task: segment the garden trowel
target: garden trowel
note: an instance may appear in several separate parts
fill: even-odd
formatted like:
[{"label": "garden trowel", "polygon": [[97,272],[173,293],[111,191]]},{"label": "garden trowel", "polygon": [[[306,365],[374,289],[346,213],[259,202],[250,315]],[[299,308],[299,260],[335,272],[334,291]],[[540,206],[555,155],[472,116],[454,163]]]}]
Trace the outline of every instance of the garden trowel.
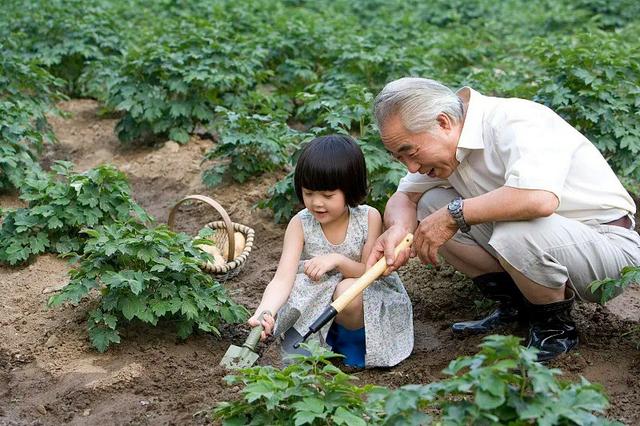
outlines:
[{"label": "garden trowel", "polygon": [[[251,332],[242,346],[231,345],[224,356],[220,363],[221,366],[231,369],[237,369],[250,368],[260,356],[256,353],[256,348],[261,336],[263,329],[263,325],[257,325],[251,329]],[[259,320],[261,322],[265,313],[269,313],[267,310],[260,315]]]}]

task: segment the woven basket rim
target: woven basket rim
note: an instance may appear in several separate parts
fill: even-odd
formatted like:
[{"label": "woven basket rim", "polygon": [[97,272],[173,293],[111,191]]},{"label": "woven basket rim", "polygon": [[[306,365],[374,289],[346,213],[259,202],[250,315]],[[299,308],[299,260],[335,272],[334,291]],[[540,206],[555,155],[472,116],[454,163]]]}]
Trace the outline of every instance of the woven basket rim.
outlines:
[{"label": "woven basket rim", "polygon": [[[200,267],[213,274],[225,274],[230,271],[239,268],[244,265],[252,249],[256,232],[251,228],[245,225],[235,222],[231,222],[234,231],[240,232],[244,235],[246,240],[244,249],[241,254],[231,261],[226,261],[225,265],[219,266],[214,265],[209,262],[203,263]],[[211,221],[203,226],[213,229],[222,229],[226,230],[226,223],[223,221]],[[227,237],[232,238],[232,235]]]}]

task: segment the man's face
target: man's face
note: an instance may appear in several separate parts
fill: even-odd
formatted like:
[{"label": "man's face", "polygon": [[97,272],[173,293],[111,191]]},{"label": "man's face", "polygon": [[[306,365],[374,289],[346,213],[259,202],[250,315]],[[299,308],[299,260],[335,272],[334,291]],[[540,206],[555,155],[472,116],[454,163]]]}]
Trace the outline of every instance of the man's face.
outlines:
[{"label": "man's face", "polygon": [[426,174],[434,178],[446,179],[452,174],[458,164],[455,156],[460,130],[445,116],[439,117],[437,126],[428,132],[411,133],[406,130],[399,116],[395,115],[386,121],[382,126],[381,137],[384,145],[393,156],[404,164],[411,173],[417,173]]}]

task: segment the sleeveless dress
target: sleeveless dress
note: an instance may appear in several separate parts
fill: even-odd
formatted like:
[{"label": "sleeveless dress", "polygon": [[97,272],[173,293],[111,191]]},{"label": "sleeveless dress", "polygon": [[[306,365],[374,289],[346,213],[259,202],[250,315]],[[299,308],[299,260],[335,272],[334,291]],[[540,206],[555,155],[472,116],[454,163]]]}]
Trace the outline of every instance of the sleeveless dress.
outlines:
[{"label": "sleeveless dress", "polygon": [[[338,253],[359,262],[368,233],[368,217],[370,206],[362,205],[354,208],[349,207],[349,223],[344,241],[336,245],[329,242],[325,236],[320,224],[306,208],[297,214],[302,224],[304,235],[304,244],[294,284],[288,300],[278,312],[276,319],[276,330],[279,323],[286,323],[286,318],[293,307],[301,312],[300,318],[293,324],[293,328],[302,335],[332,301],[332,296],[338,283],[344,279],[337,269],[327,272],[319,281],[312,281],[304,272],[304,262],[317,256],[332,253]],[[365,367],[394,366],[409,356],[412,351],[414,342],[412,305],[398,274],[394,272],[388,276],[380,278],[366,288],[363,294],[366,351],[365,358]],[[327,346],[326,341],[331,322],[309,338],[317,338],[323,346]]]}]

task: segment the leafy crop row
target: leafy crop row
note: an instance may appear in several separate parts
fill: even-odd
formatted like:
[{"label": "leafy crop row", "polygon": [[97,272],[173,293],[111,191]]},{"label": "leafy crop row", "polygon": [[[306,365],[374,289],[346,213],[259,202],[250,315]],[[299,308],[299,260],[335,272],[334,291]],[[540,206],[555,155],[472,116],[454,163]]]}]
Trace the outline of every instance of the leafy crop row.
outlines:
[{"label": "leafy crop row", "polygon": [[637,192],[640,187],[640,162],[636,161],[640,153],[640,121],[637,116],[640,105],[640,45],[636,42],[640,37],[640,24],[615,33],[596,31],[569,38],[563,37],[557,40],[540,40],[532,49],[547,72],[537,80],[539,88],[535,96],[537,100],[547,104],[588,137],[605,156],[610,164],[623,179],[624,183]]},{"label": "leafy crop row", "polygon": [[34,61],[23,58],[12,51],[9,44],[0,44],[0,193],[19,188],[27,177],[33,175],[41,175],[42,171],[37,161],[45,143],[55,139],[46,119],[46,113],[55,111],[51,104],[62,97],[59,91],[62,82],[44,70]]},{"label": "leafy crop row", "polygon": [[537,351],[519,346],[519,339],[511,336],[489,336],[484,339],[479,354],[454,359],[443,372],[449,378],[424,385],[408,385],[396,390],[370,385],[359,387],[353,384],[355,377],[347,375],[329,362],[337,355],[310,344],[305,347],[312,353],[308,357],[295,355],[292,364],[280,371],[271,367],[255,367],[243,370],[237,375],[227,377],[228,383],[243,386],[241,399],[233,402],[222,402],[213,410],[213,418],[222,420],[225,425],[251,425],[270,424],[293,425],[420,425],[429,424],[460,425],[504,424],[517,425],[533,424],[548,425],[597,425],[618,424],[600,416],[609,405],[600,385],[589,383],[584,377],[578,384],[558,380],[559,369],[551,369],[535,361]]},{"label": "leafy crop row", "polygon": [[[187,2],[134,0],[124,3],[107,0],[90,2],[35,1],[24,7],[8,5],[0,15],[0,35],[12,42],[12,52],[37,62],[43,69],[65,80],[67,93],[95,96],[104,103],[105,108],[119,114],[117,133],[124,142],[170,139],[186,144],[192,133],[210,134],[218,144],[204,156],[215,164],[203,174],[207,185],[219,184],[225,174],[240,182],[271,170],[291,171],[290,159],[309,136],[333,132],[348,133],[375,147],[369,179],[373,188],[369,203],[381,205],[400,175],[398,168],[377,166],[393,162],[383,150],[378,150],[379,139],[371,117],[372,96],[389,80],[410,74],[436,78],[454,87],[467,84],[487,94],[533,98],[552,107],[584,133],[599,147],[629,188],[636,191],[640,175],[637,119],[639,70],[637,2],[623,0],[614,3],[598,0],[526,2],[522,0],[421,1],[325,0],[316,2],[259,0],[210,2],[195,0]],[[291,215],[290,204],[281,198],[262,202],[281,220]],[[272,194],[291,198],[291,186],[279,184]]]},{"label": "leafy crop row", "polygon": [[55,306],[67,301],[76,304],[83,298],[99,295],[99,305],[88,313],[88,329],[91,342],[100,351],[105,351],[111,343],[120,343],[119,324],[137,319],[155,326],[161,320],[175,323],[179,337],[185,338],[197,330],[219,334],[218,327],[223,322],[235,323],[245,319],[248,311],[229,298],[224,287],[200,269],[200,263],[213,260],[210,256],[194,245],[204,241],[172,232],[164,226],[151,227],[152,218],[133,200],[126,176],[112,166],[103,165],[82,173],[72,173],[72,163],[56,162],[52,168],[57,174],[32,175],[24,180],[20,197],[29,203],[28,207],[7,212],[0,227],[0,262],[15,265],[41,253],[52,252],[70,256],[78,263],[70,272],[70,281],[61,292],[50,299],[49,306]]},{"label": "leafy crop row", "polygon": [[28,202],[28,207],[16,209],[5,214],[0,229],[0,262],[13,265],[26,261],[32,256],[47,252],[61,253],[82,252],[84,238],[78,233],[83,227],[102,225],[125,220],[134,214],[142,220],[150,220],[149,216],[133,201],[127,179],[124,174],[111,166],[100,166],[83,173],[72,173],[72,163],[64,162],[57,162],[52,168],[56,172],[46,175],[32,175],[22,182],[20,198]]}]

